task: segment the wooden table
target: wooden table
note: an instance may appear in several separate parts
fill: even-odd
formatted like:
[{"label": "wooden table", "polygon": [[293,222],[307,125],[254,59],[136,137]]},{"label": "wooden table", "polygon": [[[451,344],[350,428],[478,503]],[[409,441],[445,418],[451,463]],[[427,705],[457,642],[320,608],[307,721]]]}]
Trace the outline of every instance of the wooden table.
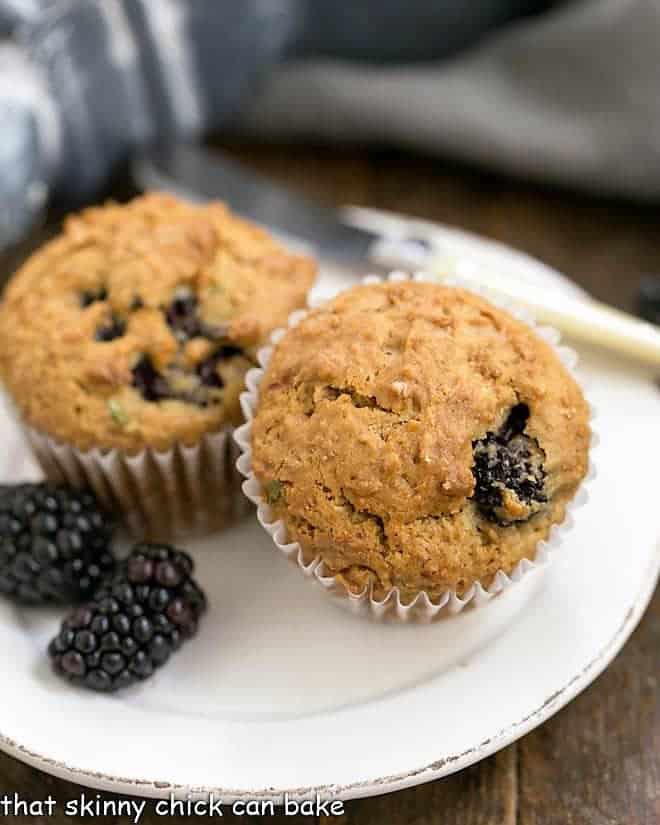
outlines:
[{"label": "wooden table", "polygon": [[[347,803],[344,816],[320,819],[329,825],[471,825],[660,825],[660,595],[658,591],[643,621],[614,663],[591,687],[547,723],[498,754],[452,777],[386,796]],[[515,182],[478,171],[395,152],[353,149],[342,150],[288,145],[279,147],[226,147],[252,166],[330,203],[349,203],[395,210],[452,224],[509,243],[560,269],[603,300],[631,310],[639,277],[660,270],[660,213],[657,209],[589,198]],[[78,797],[81,788],[37,771],[0,754],[0,795],[18,793],[25,799],[39,799],[50,793],[59,800],[59,812],[47,822],[59,825],[75,821],[62,814],[65,800]],[[199,820],[157,818],[149,805],[142,824]],[[20,825],[47,820],[20,816],[9,821]],[[223,822],[254,821],[249,817],[224,816]],[[111,817],[88,821],[105,824],[127,821]],[[283,822],[298,822],[298,818],[277,816]]]}]

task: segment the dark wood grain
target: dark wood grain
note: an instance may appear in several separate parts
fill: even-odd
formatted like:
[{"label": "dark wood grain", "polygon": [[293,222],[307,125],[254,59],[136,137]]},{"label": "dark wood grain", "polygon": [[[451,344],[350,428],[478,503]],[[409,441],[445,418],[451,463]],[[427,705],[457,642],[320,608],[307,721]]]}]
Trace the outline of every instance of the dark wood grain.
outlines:
[{"label": "dark wood grain", "polygon": [[593,825],[656,825],[660,822],[660,592],[657,592],[644,620],[627,644],[624,650],[598,681],[549,723],[518,742],[520,777],[518,808],[520,825],[568,825],[582,823]]},{"label": "dark wood grain", "polygon": [[[378,798],[348,802],[342,818],[321,818],[324,825],[457,825],[660,825],[660,592],[656,595],[643,621],[613,665],[592,686],[554,718],[506,750],[461,773],[439,781]],[[601,299],[624,308],[632,309],[639,276],[660,271],[660,213],[657,208],[588,198],[565,192],[535,187],[482,172],[398,152],[297,146],[233,146],[222,147],[257,169],[330,203],[351,203],[394,210],[449,223],[513,245],[562,270]],[[0,754],[0,794],[17,792],[26,799],[39,799],[51,792],[61,803],[80,794],[80,787],[53,778]],[[198,821],[177,817],[166,820],[155,816],[150,803],[142,823]],[[5,270],[19,260],[25,249],[0,262]],[[59,825],[73,821],[60,812],[48,822]],[[22,825],[46,820],[21,817],[9,821]],[[280,816],[265,821],[297,823],[302,819]],[[257,820],[226,815],[222,821],[235,823]],[[89,820],[104,825],[128,821],[110,818]],[[35,233],[32,244],[44,235]]]},{"label": "dark wood grain", "polygon": [[481,171],[393,151],[361,151],[287,145],[276,147],[224,147],[236,157],[263,172],[332,204],[352,204],[381,208],[439,221],[478,233],[521,249],[555,267],[586,287],[599,299],[632,310],[639,277],[649,273],[660,274],[660,211],[657,206],[642,206],[617,201],[591,198],[560,190],[533,186]]},{"label": "dark wood grain", "polygon": [[[47,799],[49,795],[57,801],[57,807],[52,817],[35,813],[22,814],[5,819],[0,812],[0,821],[20,825],[30,825],[47,822],[51,825],[68,825],[75,822],[88,822],[97,825],[116,825],[133,821],[131,815],[103,815],[91,817],[67,816],[66,807],[69,800],[76,801],[79,807],[82,793],[86,795],[85,800],[115,803],[128,801],[129,797],[122,797],[81,787],[31,768],[5,755],[0,753],[0,796],[19,794],[22,801],[29,803]],[[178,825],[189,822],[214,822],[229,825],[248,824],[258,822],[269,822],[275,825],[308,825],[317,819],[293,815],[287,816],[280,810],[273,816],[233,815],[229,806],[225,806],[222,818],[200,815],[187,816],[183,815],[163,816],[158,814],[156,807],[157,800],[137,800],[145,802],[144,812],[140,816],[140,825]],[[122,809],[105,808],[109,811]]]},{"label": "dark wood grain", "polygon": [[375,798],[349,801],[344,815],[336,818],[322,817],[321,825],[378,825],[387,823],[393,825],[465,825],[516,825],[516,808],[518,775],[517,770],[517,747],[513,745],[481,763],[445,779]]}]

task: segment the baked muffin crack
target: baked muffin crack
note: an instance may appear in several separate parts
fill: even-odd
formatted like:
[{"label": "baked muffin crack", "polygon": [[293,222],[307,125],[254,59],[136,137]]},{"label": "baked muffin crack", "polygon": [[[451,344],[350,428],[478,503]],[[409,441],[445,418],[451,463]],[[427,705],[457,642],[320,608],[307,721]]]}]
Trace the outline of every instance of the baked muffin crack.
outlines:
[{"label": "baked muffin crack", "polygon": [[322,385],[308,384],[303,387],[299,386],[298,391],[301,396],[306,399],[305,412],[308,417],[316,413],[318,404],[325,401],[332,402],[347,398],[356,409],[361,409],[365,408],[379,411],[387,415],[397,417],[399,424],[418,417],[399,411],[381,404],[375,396],[362,393],[352,386]]},{"label": "baked muffin crack", "polygon": [[379,404],[376,397],[363,394],[352,387],[348,386],[335,386],[329,385],[326,387],[324,400],[328,400],[333,401],[345,396],[349,398],[354,407],[375,409],[387,414],[394,415],[399,415],[396,411]]},{"label": "baked muffin crack", "polygon": [[374,513],[364,509],[356,507],[346,493],[344,488],[340,488],[340,496],[355,521],[364,520],[369,521],[374,524],[382,548],[386,554],[389,552],[389,544],[384,521],[382,517]]}]

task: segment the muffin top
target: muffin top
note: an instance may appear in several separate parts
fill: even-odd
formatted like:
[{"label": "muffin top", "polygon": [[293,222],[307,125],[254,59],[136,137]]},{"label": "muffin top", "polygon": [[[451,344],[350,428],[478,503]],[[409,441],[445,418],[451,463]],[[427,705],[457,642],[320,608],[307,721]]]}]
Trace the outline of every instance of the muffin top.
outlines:
[{"label": "muffin top", "polygon": [[0,374],[28,423],[56,438],[81,448],[118,448],[134,453],[147,446],[165,450],[176,442],[193,443],[206,433],[240,421],[239,396],[246,370],[253,364],[255,350],[271,329],[285,323],[290,312],[303,305],[316,273],[311,259],[288,252],[265,232],[233,215],[223,204],[193,205],[162,194],[149,194],[127,204],[88,209],[66,221],[62,234],[33,255],[13,277],[0,308]]},{"label": "muffin top", "polygon": [[434,598],[449,588],[463,594],[476,580],[487,586],[499,568],[509,572],[522,557],[532,557],[538,541],[546,537],[552,524],[562,520],[566,506],[588,468],[589,411],[580,389],[552,349],[527,326],[468,291],[411,281],[356,287],[311,313],[279,341],[260,385],[260,399],[252,427],[252,464],[276,517],[284,520],[291,538],[300,543],[307,559],[321,555],[328,575],[335,575],[356,594],[370,584],[379,598],[396,585],[407,602],[422,590]]}]

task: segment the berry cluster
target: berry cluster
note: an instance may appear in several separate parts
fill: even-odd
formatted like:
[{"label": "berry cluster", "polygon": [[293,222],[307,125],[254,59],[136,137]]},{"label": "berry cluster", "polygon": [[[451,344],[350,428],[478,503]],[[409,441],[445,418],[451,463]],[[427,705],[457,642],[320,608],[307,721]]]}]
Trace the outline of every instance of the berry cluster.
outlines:
[{"label": "berry cluster", "polygon": [[206,597],[192,579],[193,563],[187,554],[166,546],[141,544],[136,546],[130,556],[91,601],[76,610],[65,620],[59,633],[51,643],[49,650],[55,671],[70,681],[100,691],[114,691],[144,680],[165,663],[184,641],[195,635],[199,620],[206,607]]},{"label": "berry cluster", "polygon": [[114,520],[100,508],[92,493],[43,483],[0,487],[0,593],[21,604],[80,604],[64,622],[48,648],[55,672],[71,682],[99,691],[114,691],[150,677],[187,640],[194,636],[207,605],[205,596],[193,578],[193,562],[186,553],[166,545],[137,544],[125,561],[117,562],[111,548]]},{"label": "berry cluster", "polygon": [[47,484],[25,484],[0,487],[0,593],[22,603],[31,604],[55,603],[66,604],[76,603],[91,596],[105,577],[113,571],[115,562],[110,547],[114,526],[113,520],[100,509],[93,495]]}]

